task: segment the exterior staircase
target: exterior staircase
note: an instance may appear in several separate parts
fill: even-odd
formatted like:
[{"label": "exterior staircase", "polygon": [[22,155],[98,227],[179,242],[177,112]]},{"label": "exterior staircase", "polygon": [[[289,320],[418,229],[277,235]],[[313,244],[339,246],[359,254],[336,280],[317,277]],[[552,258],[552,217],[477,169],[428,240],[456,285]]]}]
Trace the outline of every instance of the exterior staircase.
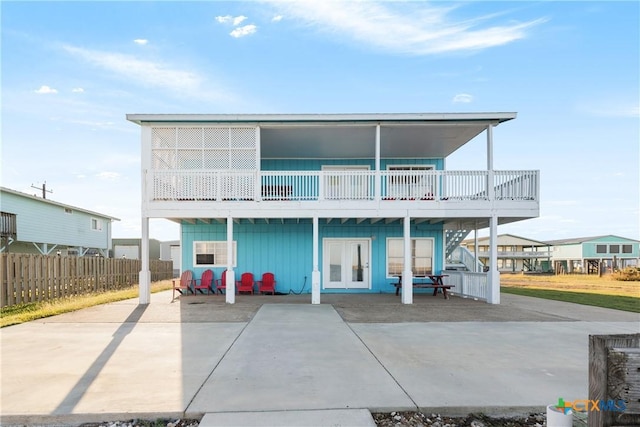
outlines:
[{"label": "exterior staircase", "polygon": [[[451,270],[474,271],[483,271],[484,266],[480,261],[475,258],[475,255],[465,248],[460,246],[460,243],[470,234],[471,230],[445,230],[445,237],[446,250],[445,261],[445,269]],[[477,264],[477,268],[474,268],[474,264]]]},{"label": "exterior staircase", "polygon": [[469,234],[472,230],[445,230],[445,238],[446,250],[445,257],[449,258],[453,252],[460,244]]}]

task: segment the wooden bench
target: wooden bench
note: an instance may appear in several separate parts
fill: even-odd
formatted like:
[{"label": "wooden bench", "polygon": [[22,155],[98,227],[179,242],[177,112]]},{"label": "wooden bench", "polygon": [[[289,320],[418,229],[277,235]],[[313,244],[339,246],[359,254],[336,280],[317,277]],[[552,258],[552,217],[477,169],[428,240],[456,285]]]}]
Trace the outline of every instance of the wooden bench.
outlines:
[{"label": "wooden bench", "polygon": [[[444,299],[449,299],[448,290],[454,287],[450,285],[446,285],[442,282],[443,277],[447,277],[447,275],[427,275],[418,279],[427,279],[431,282],[419,282],[413,281],[412,285],[414,289],[415,288],[422,288],[433,289],[433,296],[437,296],[438,290],[442,290],[442,292]],[[402,286],[402,276],[398,276],[398,282],[391,284],[396,287],[396,295],[399,295],[400,290]]]}]

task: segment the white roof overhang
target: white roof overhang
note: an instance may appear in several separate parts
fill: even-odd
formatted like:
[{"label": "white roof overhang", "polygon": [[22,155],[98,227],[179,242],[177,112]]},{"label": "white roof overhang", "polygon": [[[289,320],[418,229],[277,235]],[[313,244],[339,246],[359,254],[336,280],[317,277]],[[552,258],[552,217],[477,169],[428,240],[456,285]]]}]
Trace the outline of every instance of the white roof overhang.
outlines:
[{"label": "white roof overhang", "polygon": [[127,114],[127,120],[142,125],[185,125],[260,126],[261,158],[370,158],[375,156],[375,140],[376,126],[380,124],[380,141],[381,157],[412,158],[426,157],[439,158],[446,157],[474,138],[490,125],[496,125],[515,118],[517,113],[426,113],[356,114],[249,114],[242,115],[194,114]]}]

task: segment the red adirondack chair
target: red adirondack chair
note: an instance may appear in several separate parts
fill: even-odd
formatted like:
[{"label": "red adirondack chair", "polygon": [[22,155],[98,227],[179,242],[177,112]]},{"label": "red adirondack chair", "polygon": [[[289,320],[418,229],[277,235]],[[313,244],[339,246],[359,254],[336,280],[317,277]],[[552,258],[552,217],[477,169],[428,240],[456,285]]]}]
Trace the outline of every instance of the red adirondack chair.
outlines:
[{"label": "red adirondack chair", "polygon": [[227,269],[222,272],[221,278],[215,280],[216,288],[216,292],[220,293],[221,294],[226,291],[226,279]]},{"label": "red adirondack chair", "polygon": [[194,294],[198,292],[205,294],[213,293],[215,293],[213,288],[213,284],[214,274],[212,270],[208,269],[203,272],[200,280],[194,280],[194,284],[193,288]]},{"label": "red adirondack chair", "polygon": [[187,295],[191,291],[192,291],[191,287],[193,283],[193,274],[191,270],[185,270],[181,275],[180,280],[173,280],[173,299],[175,299],[175,295],[176,291],[181,295]]},{"label": "red adirondack chair", "polygon": [[241,275],[241,280],[236,282],[236,289],[238,293],[243,292],[249,292],[254,293],[254,287],[255,283],[253,273],[246,272]]},{"label": "red adirondack chair", "polygon": [[270,293],[275,296],[275,289],[276,283],[275,278],[273,273],[267,272],[262,275],[262,280],[258,282],[258,293]]}]

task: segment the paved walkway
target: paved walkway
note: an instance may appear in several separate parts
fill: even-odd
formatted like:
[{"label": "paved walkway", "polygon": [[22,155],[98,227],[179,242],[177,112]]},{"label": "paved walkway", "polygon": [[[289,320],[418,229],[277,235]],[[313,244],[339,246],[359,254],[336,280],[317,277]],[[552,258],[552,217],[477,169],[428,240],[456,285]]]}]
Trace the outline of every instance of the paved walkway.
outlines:
[{"label": "paved walkway", "polygon": [[449,300],[418,294],[411,306],[402,306],[394,295],[322,295],[322,305],[309,305],[310,296],[239,296],[235,305],[227,305],[221,296],[184,297],[172,302],[170,292],[155,293],[149,306],[138,306],[137,298],[1,329],[1,424],[79,423],[133,418],[184,417],[202,418],[202,425],[374,425],[368,411],[417,410],[461,416],[469,412],[502,413],[541,411],[560,397],[570,400],[587,398],[588,335],[594,334],[639,333],[640,316],[636,314],[503,294],[500,306],[453,297]]}]

